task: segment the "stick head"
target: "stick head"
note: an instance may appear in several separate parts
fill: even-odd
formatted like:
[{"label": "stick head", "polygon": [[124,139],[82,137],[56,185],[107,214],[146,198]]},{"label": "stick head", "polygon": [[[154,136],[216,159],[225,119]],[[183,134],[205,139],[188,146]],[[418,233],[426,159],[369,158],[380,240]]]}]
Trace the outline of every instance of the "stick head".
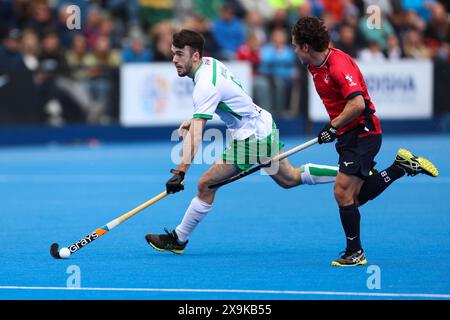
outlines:
[{"label": "stick head", "polygon": [[59,245],[58,243],[54,243],[51,245],[50,252],[51,256],[56,259],[61,259],[60,255],[59,254]]}]

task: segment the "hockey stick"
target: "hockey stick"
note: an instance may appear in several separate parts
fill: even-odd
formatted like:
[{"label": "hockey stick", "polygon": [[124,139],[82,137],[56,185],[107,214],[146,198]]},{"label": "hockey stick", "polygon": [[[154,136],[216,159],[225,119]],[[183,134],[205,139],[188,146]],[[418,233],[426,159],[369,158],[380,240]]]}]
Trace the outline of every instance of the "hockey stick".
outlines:
[{"label": "hockey stick", "polygon": [[215,189],[240,179],[253,173],[256,172],[265,167],[269,167],[274,162],[280,161],[283,159],[288,157],[317,143],[319,138],[315,138],[308,141],[289,150],[270,159],[250,169],[243,171],[236,175],[217,183],[208,186],[209,189]]},{"label": "hockey stick", "polygon": [[[169,194],[165,191],[151,199],[128,212],[113,220],[112,220],[105,225],[93,231],[83,238],[74,243],[67,248],[61,248],[61,250],[58,250],[59,246],[58,243],[52,243],[50,250],[50,254],[56,259],[66,258],[77,251],[116,227],[136,214],[146,208],[168,195]],[[63,251],[62,255],[59,254]]]}]

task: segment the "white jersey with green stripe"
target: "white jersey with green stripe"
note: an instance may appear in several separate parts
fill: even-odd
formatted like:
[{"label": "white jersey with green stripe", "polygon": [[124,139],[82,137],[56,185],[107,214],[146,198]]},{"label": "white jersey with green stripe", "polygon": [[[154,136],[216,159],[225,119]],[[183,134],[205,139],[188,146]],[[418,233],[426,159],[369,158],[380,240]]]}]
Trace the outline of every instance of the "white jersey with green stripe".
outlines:
[{"label": "white jersey with green stripe", "polygon": [[201,64],[195,72],[193,82],[194,80],[193,100],[195,109],[193,117],[198,118],[212,119],[215,112],[225,124],[230,132],[233,139],[239,140],[243,140],[253,135],[258,139],[266,138],[272,131],[272,117],[270,113],[256,105],[248,94],[243,89],[239,81],[223,63],[211,57],[204,57]]}]

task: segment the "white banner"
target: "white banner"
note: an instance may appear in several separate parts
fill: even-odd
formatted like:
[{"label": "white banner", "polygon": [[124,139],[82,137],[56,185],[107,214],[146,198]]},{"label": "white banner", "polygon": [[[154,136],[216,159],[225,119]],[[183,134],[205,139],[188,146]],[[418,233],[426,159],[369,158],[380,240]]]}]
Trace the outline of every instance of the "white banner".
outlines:
[{"label": "white banner", "polygon": [[[366,63],[358,62],[358,64],[368,87],[369,94],[376,108],[376,115],[381,119],[403,119],[407,120],[414,119],[430,119],[433,115],[433,69],[432,62],[427,60],[401,60],[401,61],[381,63]],[[316,91],[310,73],[309,76],[309,116],[311,121],[330,121],[325,108]]]},{"label": "white banner", "polygon": [[[125,126],[170,125],[179,125],[183,121],[191,118],[194,112],[192,98],[193,82],[191,78],[187,77],[179,78],[172,63],[140,63],[138,64],[126,64],[121,66],[120,89],[120,123]],[[252,81],[251,66],[245,62],[229,62],[225,64],[241,83],[246,92],[251,96]]]}]

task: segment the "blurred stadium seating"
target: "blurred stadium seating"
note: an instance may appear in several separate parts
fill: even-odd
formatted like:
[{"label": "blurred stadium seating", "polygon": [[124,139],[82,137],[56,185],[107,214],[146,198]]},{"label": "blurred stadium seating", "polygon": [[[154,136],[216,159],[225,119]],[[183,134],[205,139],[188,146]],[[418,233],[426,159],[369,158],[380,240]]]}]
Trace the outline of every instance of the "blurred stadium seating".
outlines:
[{"label": "blurred stadium seating", "polygon": [[[162,138],[179,122],[178,118],[159,120],[156,109],[166,108],[167,95],[190,95],[189,88],[180,82],[170,82],[160,73],[150,76],[152,68],[164,66],[175,75],[171,62],[170,46],[172,33],[181,28],[189,28],[201,32],[207,41],[204,54],[223,60],[244,61],[248,67],[249,90],[257,104],[269,110],[279,119],[282,132],[296,134],[313,133],[322,121],[311,117],[313,105],[306,68],[297,61],[290,45],[290,29],[299,17],[309,15],[322,16],[332,33],[332,45],[350,54],[364,65],[377,64],[380,74],[374,73],[369,88],[382,81],[380,94],[401,95],[403,107],[396,115],[383,118],[385,132],[450,132],[450,98],[447,93],[450,82],[450,1],[372,0],[81,0],[0,0],[0,144],[9,144],[80,140],[92,138],[108,141]],[[132,103],[123,99],[134,92],[127,92],[122,78],[124,65],[143,64],[150,70],[147,76],[132,84],[139,92],[139,104],[153,121],[140,123],[136,128],[120,119]],[[404,74],[400,70],[397,79],[391,66],[399,64],[408,61],[408,70],[421,69],[425,60],[430,65],[425,74]],[[379,28],[372,28],[369,22],[374,20],[370,6],[376,6],[381,12]],[[414,118],[408,113],[407,102],[418,112]],[[406,83],[398,92],[396,86],[388,83]],[[69,25],[76,21],[80,21],[79,28],[74,29]]]}]

